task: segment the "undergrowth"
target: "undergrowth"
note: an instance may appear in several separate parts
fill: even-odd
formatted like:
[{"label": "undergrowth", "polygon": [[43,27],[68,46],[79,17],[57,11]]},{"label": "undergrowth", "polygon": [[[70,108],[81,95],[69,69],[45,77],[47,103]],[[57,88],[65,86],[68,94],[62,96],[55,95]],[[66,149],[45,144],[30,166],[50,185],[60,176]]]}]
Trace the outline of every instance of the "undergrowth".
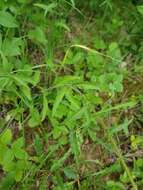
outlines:
[{"label": "undergrowth", "polygon": [[143,90],[142,86],[143,78],[143,57],[142,53],[143,49],[143,0],[135,0],[118,1],[110,0],[16,0],[0,0],[0,7],[0,189],[5,190],[93,190],[143,190],[143,136],[142,132],[143,118]]}]

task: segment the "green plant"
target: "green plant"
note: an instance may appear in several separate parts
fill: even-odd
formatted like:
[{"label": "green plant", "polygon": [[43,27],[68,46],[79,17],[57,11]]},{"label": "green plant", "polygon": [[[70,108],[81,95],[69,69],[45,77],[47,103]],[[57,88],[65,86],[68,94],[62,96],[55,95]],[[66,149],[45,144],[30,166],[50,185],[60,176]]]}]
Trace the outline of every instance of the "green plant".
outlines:
[{"label": "green plant", "polygon": [[5,173],[6,177],[2,183],[3,184],[1,184],[3,188],[8,189],[10,184],[11,186],[14,182],[14,180],[18,182],[21,181],[21,180],[23,176],[30,166],[31,163],[30,163],[28,159],[28,155],[24,149],[24,139],[23,137],[19,137],[18,139],[13,142],[12,141],[12,134],[10,129],[6,129],[3,133],[0,138],[0,164]]},{"label": "green plant", "polygon": [[48,0],[15,0],[8,1],[2,0],[0,4],[0,189],[19,189],[26,190],[35,189],[72,190],[77,189],[82,190],[93,189],[106,190],[127,189],[140,190],[143,186],[142,174],[143,170],[141,157],[143,145],[142,136],[142,68],[142,44],[141,40],[142,32],[142,5],[132,1],[94,0],[89,1],[77,0]]}]

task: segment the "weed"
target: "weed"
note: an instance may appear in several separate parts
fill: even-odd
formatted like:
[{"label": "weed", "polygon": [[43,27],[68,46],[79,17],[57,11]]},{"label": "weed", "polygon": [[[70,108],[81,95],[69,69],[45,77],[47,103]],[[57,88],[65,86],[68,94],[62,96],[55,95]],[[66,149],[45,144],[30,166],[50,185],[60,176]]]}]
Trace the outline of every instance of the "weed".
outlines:
[{"label": "weed", "polygon": [[143,7],[142,2],[133,1],[93,0],[88,1],[78,0],[38,0],[13,0],[9,1],[1,0],[0,5],[0,189],[5,190],[12,189],[31,190],[29,189],[52,190],[110,190],[143,189],[143,166],[142,113],[143,94],[142,85],[142,24]]}]

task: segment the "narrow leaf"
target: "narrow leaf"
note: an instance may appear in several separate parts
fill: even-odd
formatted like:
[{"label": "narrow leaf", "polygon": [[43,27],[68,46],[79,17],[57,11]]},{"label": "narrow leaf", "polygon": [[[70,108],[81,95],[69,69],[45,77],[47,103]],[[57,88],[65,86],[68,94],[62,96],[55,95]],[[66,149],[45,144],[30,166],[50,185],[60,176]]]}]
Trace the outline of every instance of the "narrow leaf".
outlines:
[{"label": "narrow leaf", "polygon": [[57,94],[53,107],[52,111],[52,115],[53,117],[56,113],[57,109],[59,106],[67,90],[64,86],[63,88],[60,88],[57,93]]},{"label": "narrow leaf", "polygon": [[48,102],[46,97],[44,93],[43,98],[43,106],[42,113],[42,117],[41,121],[44,121],[45,117],[46,118],[48,110]]}]

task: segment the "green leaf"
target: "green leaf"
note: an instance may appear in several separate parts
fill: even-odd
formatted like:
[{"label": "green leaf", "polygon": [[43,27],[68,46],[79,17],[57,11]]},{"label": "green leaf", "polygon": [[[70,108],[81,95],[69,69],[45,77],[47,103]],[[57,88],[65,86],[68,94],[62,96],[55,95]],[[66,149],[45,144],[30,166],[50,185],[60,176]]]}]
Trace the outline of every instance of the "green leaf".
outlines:
[{"label": "green leaf", "polygon": [[59,169],[64,163],[67,158],[68,158],[71,153],[71,152],[70,148],[64,155],[64,156],[57,160],[54,160],[53,165],[51,167],[51,171],[55,171]]},{"label": "green leaf", "polygon": [[14,155],[12,150],[11,149],[7,149],[9,150],[5,151],[5,155],[4,153],[2,164],[4,168],[4,170],[9,171],[13,168],[13,163]]},{"label": "green leaf", "polygon": [[22,46],[22,42],[21,38],[11,38],[13,39],[6,38],[4,41],[3,45],[2,46],[2,50],[5,56],[16,56],[21,54],[20,46]]},{"label": "green leaf", "polygon": [[9,61],[8,63],[8,60],[5,55],[4,55],[2,51],[0,53],[2,60],[2,67],[3,65],[4,72],[8,72],[12,70],[13,66]]},{"label": "green leaf", "polygon": [[23,174],[23,172],[20,168],[18,171],[18,168],[15,172],[15,180],[16,182],[20,182],[22,178]]},{"label": "green leaf", "polygon": [[40,71],[36,71],[33,75],[32,80],[33,81],[31,81],[34,86],[35,86],[39,83],[40,79]]},{"label": "green leaf", "polygon": [[143,5],[139,5],[141,6],[137,6],[137,9],[139,13],[143,15]]},{"label": "green leaf", "polygon": [[41,122],[41,118],[39,113],[37,109],[36,108],[32,108],[30,111],[30,116],[31,116],[28,122],[28,123],[30,127],[34,127],[38,126]]},{"label": "green leaf", "polygon": [[70,137],[70,142],[72,153],[74,154],[77,165],[79,165],[79,161],[80,151],[80,142],[78,140],[80,139],[77,138],[77,134],[75,132],[71,132]]},{"label": "green leaf", "polygon": [[109,180],[110,181],[107,181],[106,187],[107,185],[107,190],[109,189],[110,190],[124,190],[125,189],[124,185],[120,182],[117,182]]},{"label": "green leaf", "polygon": [[27,99],[30,100],[32,99],[31,95],[31,91],[29,87],[28,88],[28,84],[27,86],[21,86],[21,90]]},{"label": "green leaf", "polygon": [[14,79],[16,85],[21,86],[19,87],[24,86],[26,88],[27,87],[27,83],[21,78],[22,77],[18,75],[16,76],[17,75],[12,76],[14,75],[10,76]]},{"label": "green leaf", "polygon": [[94,143],[97,139],[96,132],[89,129],[88,130],[88,134]]},{"label": "green leaf", "polygon": [[2,180],[0,186],[1,189],[6,190],[10,190],[12,187],[15,181],[14,180],[14,173],[12,172],[10,172],[7,174],[6,175]]},{"label": "green leaf", "polygon": [[5,155],[5,153],[8,149],[8,147],[7,146],[2,144],[0,140],[0,164],[2,164],[4,155]]},{"label": "green leaf", "polygon": [[53,136],[54,139],[58,139],[61,135],[61,134],[66,135],[64,134],[68,134],[68,131],[66,127],[64,126],[55,126],[52,132]]},{"label": "green leaf", "polygon": [[121,53],[118,43],[114,42],[112,42],[109,46],[108,55],[114,59],[116,60],[114,61],[116,64],[121,62],[122,59],[121,54]]},{"label": "green leaf", "polygon": [[24,145],[24,139],[25,138],[21,137],[19,138],[15,141],[14,141],[12,145],[12,149],[14,150],[18,148],[22,148]]},{"label": "green leaf", "polygon": [[18,182],[22,179],[23,173],[27,168],[27,161],[23,160],[18,160],[16,163],[14,173],[15,181]]},{"label": "green leaf", "polygon": [[25,96],[27,99],[31,100],[31,91],[28,85],[27,86],[27,82],[25,82],[23,78],[19,76],[12,76],[13,80],[14,78],[15,84],[19,86],[22,92]]},{"label": "green leaf", "polygon": [[70,0],[73,7],[74,6],[75,8],[75,1],[74,0]]},{"label": "green leaf", "polygon": [[34,142],[34,147],[38,156],[42,154],[43,152],[43,148],[42,139],[38,136],[40,135],[36,135]]},{"label": "green leaf", "polygon": [[39,3],[35,3],[34,6],[38,7],[44,10],[45,11],[44,16],[46,16],[48,12],[54,11],[52,10],[57,7],[57,3],[51,3],[48,5]]},{"label": "green leaf", "polygon": [[122,130],[123,130],[126,136],[128,136],[129,132],[128,128],[130,123],[133,121],[131,120],[129,121],[126,119],[123,124],[118,125],[113,127],[112,129],[111,127],[111,132],[116,134]]},{"label": "green leaf", "polygon": [[77,86],[82,89],[87,90],[99,90],[99,87],[97,85],[90,83],[86,82],[82,84],[78,84]]},{"label": "green leaf", "polygon": [[70,32],[70,29],[67,25],[64,20],[60,20],[62,21],[57,21],[56,23],[56,27],[65,29],[66,30],[69,32]]},{"label": "green leaf", "polygon": [[0,50],[2,46],[2,34],[0,32]]},{"label": "green leaf", "polygon": [[5,120],[1,118],[0,119],[0,128],[3,128],[5,124]]},{"label": "green leaf", "polygon": [[47,43],[46,37],[44,32],[40,27],[36,27],[34,30],[30,30],[28,34],[28,37],[35,42],[35,41],[40,43],[44,45]]},{"label": "green leaf", "polygon": [[73,84],[75,84],[81,82],[81,77],[77,76],[67,75],[61,77],[57,77],[54,83],[54,84],[58,86],[62,86],[67,85],[67,86]]},{"label": "green leaf", "polygon": [[30,0],[17,0],[18,2],[23,4],[30,3]]},{"label": "green leaf", "polygon": [[24,146],[24,138],[22,137],[18,138],[12,145],[12,150],[16,158],[26,160],[28,157],[28,155],[26,151],[21,148]]},{"label": "green leaf", "polygon": [[48,106],[48,102],[46,97],[47,96],[43,95],[43,106],[42,113],[42,117],[41,121],[45,121],[44,120],[46,117],[49,110]]},{"label": "green leaf", "polygon": [[67,90],[66,95],[65,93],[66,98],[71,104],[71,106],[75,109],[73,110],[77,110],[81,108],[80,107],[79,103],[76,98],[72,95],[72,91],[71,90]]},{"label": "green leaf", "polygon": [[60,104],[57,109],[56,114],[55,112],[54,117],[59,118],[57,119],[61,119],[65,116],[66,116],[69,110],[69,109],[66,105],[62,104]]},{"label": "green leaf", "polygon": [[12,139],[12,133],[10,129],[6,129],[6,130],[2,135],[0,139],[1,143],[6,144],[10,144]]},{"label": "green leaf", "polygon": [[14,153],[15,157],[19,159],[26,160],[28,157],[28,155],[26,151],[22,149],[18,148],[16,149],[14,149]]},{"label": "green leaf", "polygon": [[96,49],[105,49],[106,47],[106,46],[105,42],[101,39],[97,37],[96,37],[94,45]]},{"label": "green leaf", "polygon": [[54,102],[52,112],[52,116],[54,116],[55,115],[59,105],[60,105],[61,102],[64,97],[67,90],[68,89],[64,87],[59,89],[58,89],[56,98]]},{"label": "green leaf", "polygon": [[0,12],[0,25],[1,25],[8,28],[13,28],[18,27],[17,23],[15,19],[9,12],[1,11]]},{"label": "green leaf", "polygon": [[64,167],[64,174],[65,174],[67,178],[75,180],[77,179],[77,175],[72,168],[70,168],[66,167],[65,169]]}]

